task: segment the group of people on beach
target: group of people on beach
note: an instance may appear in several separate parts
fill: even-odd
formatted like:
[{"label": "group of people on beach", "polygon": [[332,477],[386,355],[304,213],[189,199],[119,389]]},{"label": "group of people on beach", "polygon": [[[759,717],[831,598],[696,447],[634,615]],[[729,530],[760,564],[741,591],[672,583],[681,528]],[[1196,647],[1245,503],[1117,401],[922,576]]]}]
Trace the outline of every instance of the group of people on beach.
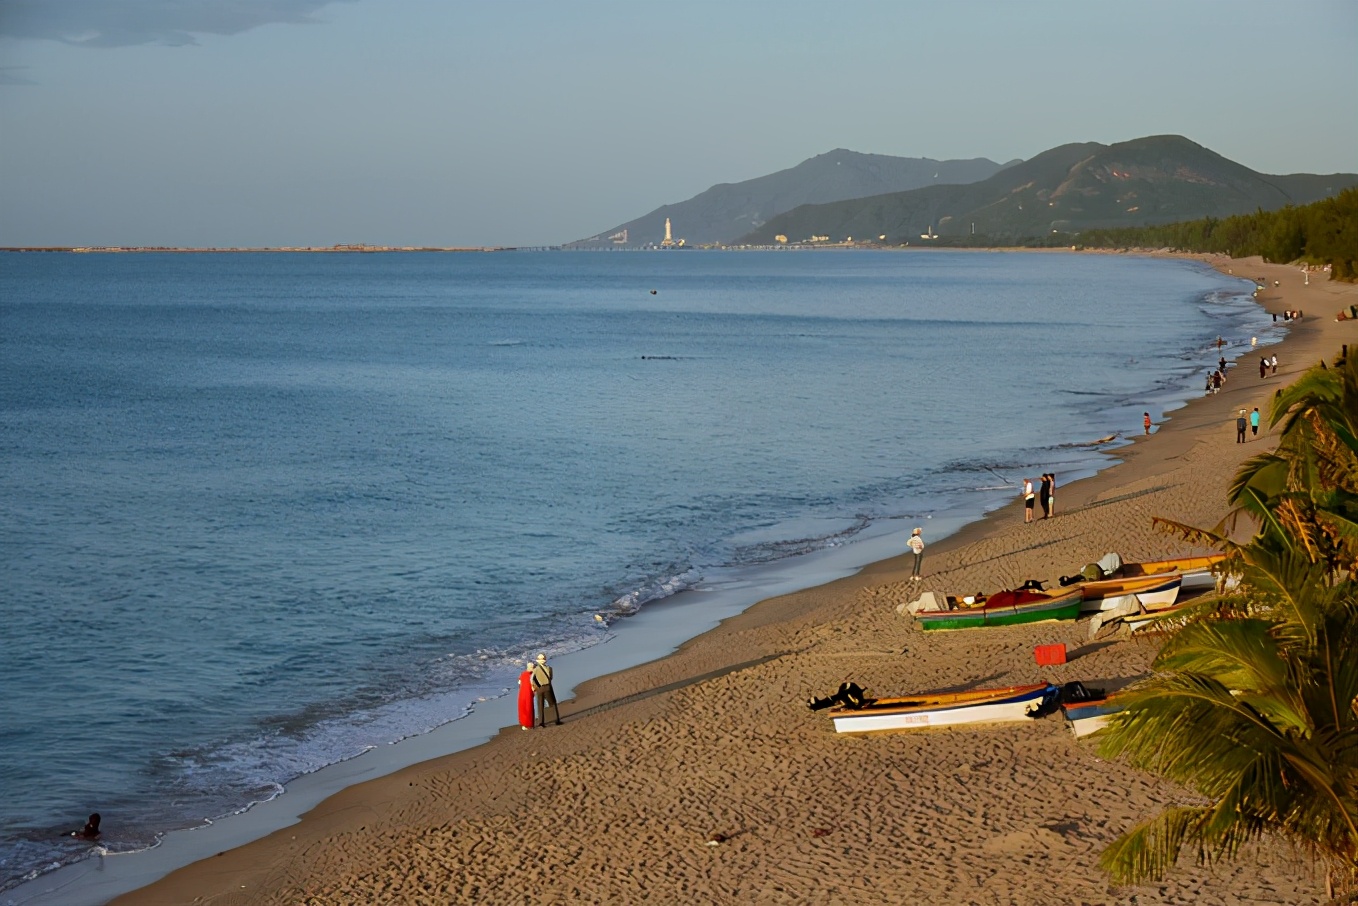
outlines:
[{"label": "group of people on beach", "polygon": [[1272,357],[1266,356],[1261,357],[1260,366],[1260,378],[1263,379],[1270,373],[1270,368],[1273,375],[1277,373],[1278,360],[1275,353]]},{"label": "group of people on beach", "polygon": [[546,709],[549,704],[553,711],[555,725],[561,725],[558,706],[553,687],[553,670],[547,663],[546,653],[539,653],[534,661],[527,662],[526,668],[519,677],[519,698],[518,702],[520,724],[523,729],[546,726]]},{"label": "group of people on beach", "polygon": [[1247,415],[1245,408],[1240,409],[1236,420],[1237,434],[1237,443],[1246,443],[1246,430],[1248,426],[1252,436],[1257,436],[1260,420],[1260,412],[1258,407],[1254,407],[1253,411]]},{"label": "group of people on beach", "polygon": [[1035,493],[1031,478],[1024,478],[1022,495],[1024,499],[1025,523],[1031,523],[1033,519],[1035,504],[1040,504],[1044,520],[1054,515],[1055,473],[1043,473],[1040,478],[1040,483]]}]

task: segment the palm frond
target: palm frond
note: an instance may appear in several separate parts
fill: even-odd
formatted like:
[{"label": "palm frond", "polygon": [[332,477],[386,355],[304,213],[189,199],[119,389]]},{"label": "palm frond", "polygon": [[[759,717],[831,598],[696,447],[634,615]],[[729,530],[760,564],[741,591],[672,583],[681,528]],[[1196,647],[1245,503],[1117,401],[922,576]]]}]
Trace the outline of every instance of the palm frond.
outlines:
[{"label": "palm frond", "polygon": [[[1281,426],[1278,448],[1244,462],[1230,484],[1227,516],[1211,530],[1156,517],[1155,529],[1226,552],[1218,571],[1238,579],[1237,587],[1207,599],[1165,644],[1153,664],[1154,674],[1118,695],[1124,709],[1110,717],[1098,747],[1101,757],[1120,759],[1184,785],[1207,800],[1201,805],[1172,807],[1129,831],[1106,850],[1099,862],[1117,884],[1161,878],[1188,848],[1195,849],[1200,862],[1236,857],[1243,842],[1267,833],[1281,836],[1346,871],[1348,880],[1358,885],[1358,355],[1334,370],[1312,369],[1276,396],[1269,410],[1270,426]],[[1249,518],[1254,535],[1244,544],[1232,542],[1240,518]]]},{"label": "palm frond", "polygon": [[1100,855],[1099,865],[1116,885],[1131,885],[1162,878],[1177,862],[1184,846],[1210,814],[1210,810],[1202,807],[1179,806],[1171,808],[1138,825],[1115,841]]}]

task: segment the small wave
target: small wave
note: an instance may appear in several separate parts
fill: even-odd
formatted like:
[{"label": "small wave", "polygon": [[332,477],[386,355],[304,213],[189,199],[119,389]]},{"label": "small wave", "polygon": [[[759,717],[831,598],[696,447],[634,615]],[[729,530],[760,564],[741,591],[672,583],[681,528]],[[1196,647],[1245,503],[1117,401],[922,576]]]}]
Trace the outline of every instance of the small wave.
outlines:
[{"label": "small wave", "polygon": [[1075,442],[1068,442],[1055,445],[1054,449],[1088,449],[1106,445],[1114,442],[1118,440],[1123,436],[1118,432],[1095,440]]},{"label": "small wave", "polygon": [[733,561],[731,565],[740,566],[758,565],[842,545],[869,526],[872,522],[868,516],[859,515],[851,526],[843,530],[822,535],[791,539],[767,541],[736,547],[733,551]]},{"label": "small wave", "polygon": [[599,613],[605,623],[610,622],[614,619],[636,613],[645,604],[670,597],[693,587],[702,579],[693,569],[686,572],[661,579],[643,585],[615,598],[607,608]]}]

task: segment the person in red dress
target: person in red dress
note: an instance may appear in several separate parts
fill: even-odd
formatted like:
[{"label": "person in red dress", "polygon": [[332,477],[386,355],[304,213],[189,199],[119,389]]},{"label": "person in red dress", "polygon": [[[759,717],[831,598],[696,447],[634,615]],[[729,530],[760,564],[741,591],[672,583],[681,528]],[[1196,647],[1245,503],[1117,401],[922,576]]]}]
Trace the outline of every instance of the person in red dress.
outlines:
[{"label": "person in red dress", "polygon": [[518,679],[518,717],[521,728],[526,730],[533,728],[535,724],[534,707],[534,691],[532,685],[532,670],[534,666],[533,662],[529,661]]}]

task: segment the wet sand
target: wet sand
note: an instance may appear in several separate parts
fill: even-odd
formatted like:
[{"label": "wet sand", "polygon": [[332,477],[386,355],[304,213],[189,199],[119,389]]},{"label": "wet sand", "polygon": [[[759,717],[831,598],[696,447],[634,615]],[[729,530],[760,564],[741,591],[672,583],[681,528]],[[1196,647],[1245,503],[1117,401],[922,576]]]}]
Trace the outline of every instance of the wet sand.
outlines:
[{"label": "wet sand", "polygon": [[[1095,757],[1093,741],[1073,739],[1058,714],[1022,724],[857,737],[836,735],[826,714],[808,712],[805,701],[852,679],[878,695],[1074,680],[1113,690],[1143,677],[1160,643],[1155,637],[1089,641],[1087,621],[925,634],[894,608],[925,590],[968,593],[1073,572],[1111,550],[1131,560],[1190,552],[1192,548],[1151,528],[1153,515],[1209,527],[1226,515],[1225,488],[1241,460],[1273,446],[1266,427],[1248,444],[1235,443],[1235,413],[1259,405],[1306,368],[1358,341],[1358,322],[1334,322],[1335,313],[1358,301],[1358,289],[1257,260],[1211,259],[1220,270],[1269,280],[1259,299],[1270,312],[1301,308],[1306,314],[1269,353],[1279,356],[1278,373],[1261,380],[1248,344],[1225,350],[1241,357],[1221,393],[1192,401],[1153,434],[1115,452],[1120,464],[1089,479],[1058,487],[1056,517],[1025,525],[1018,501],[926,550],[923,582],[909,583],[910,556],[888,559],[840,581],[761,602],[661,660],[585,683],[561,707],[564,725],[530,732],[507,728],[489,743],[347,789],[320,804],[297,825],[190,866],[115,901],[119,904],[562,903],[1320,903],[1325,890],[1322,871],[1280,843],[1256,845],[1237,862],[1207,870],[1186,862],[1162,884],[1113,891],[1097,867],[1098,854],[1118,834],[1188,794],[1168,783]],[[1071,653],[1065,666],[1037,667],[1033,646],[1062,641]]]}]

